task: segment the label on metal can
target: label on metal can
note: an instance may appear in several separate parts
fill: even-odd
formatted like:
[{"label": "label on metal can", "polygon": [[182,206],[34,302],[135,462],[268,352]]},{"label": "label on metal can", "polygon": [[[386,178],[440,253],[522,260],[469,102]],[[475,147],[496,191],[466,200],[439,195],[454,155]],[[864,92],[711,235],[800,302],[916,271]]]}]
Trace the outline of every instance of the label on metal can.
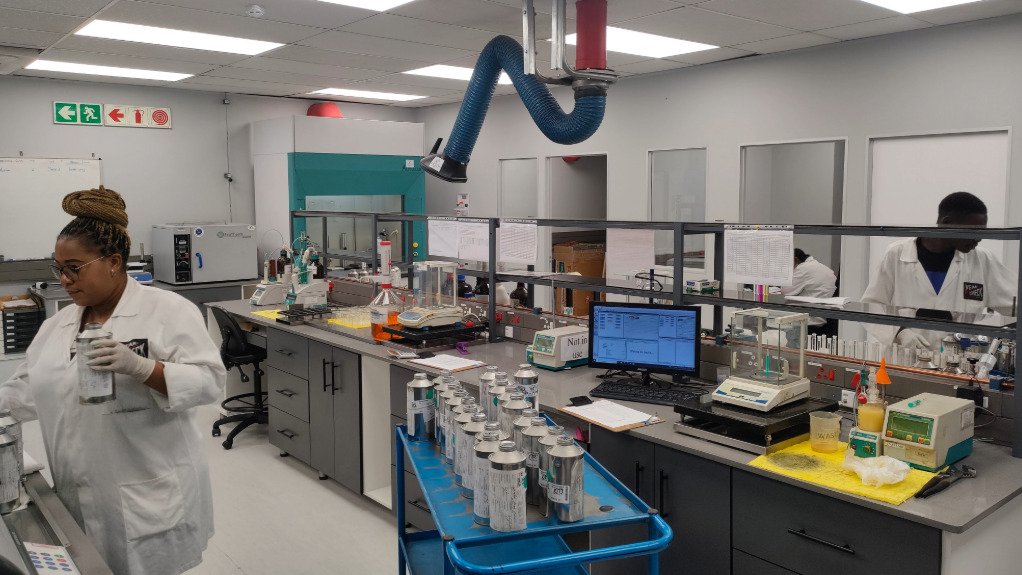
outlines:
[{"label": "label on metal can", "polygon": [[551,471],[547,469],[540,469],[540,472],[538,474],[538,483],[544,490],[548,488],[550,479],[551,479],[552,475]]},{"label": "label on metal can", "polygon": [[434,405],[432,399],[423,399],[419,400],[412,400],[408,406],[408,417],[409,421],[414,417],[412,416],[423,414],[426,420],[430,420],[433,419],[433,415]]},{"label": "label on metal can", "polygon": [[81,397],[89,399],[109,396],[113,394],[113,377],[111,372],[97,371],[88,366],[85,362],[85,358],[80,358],[78,374],[79,378],[79,392]]},{"label": "label on metal can", "polygon": [[524,530],[526,526],[526,472],[525,468],[506,470],[495,469],[491,467],[489,477],[490,521],[491,529],[504,532]]},{"label": "label on metal can", "polygon": [[536,451],[528,451],[526,463],[527,467],[534,468],[538,468],[540,461],[540,452]]},{"label": "label on metal can", "polygon": [[463,431],[462,430],[459,436],[459,442],[456,451],[456,455],[461,460],[460,471],[462,478],[462,486],[467,489],[474,489],[472,462],[474,452],[472,445],[474,437]]},{"label": "label on metal can", "polygon": [[489,518],[489,482],[488,480],[490,468],[489,459],[476,456],[473,464],[472,483],[474,491],[473,508],[475,516]]},{"label": "label on metal can", "polygon": [[570,493],[570,486],[553,483],[548,483],[547,488],[547,497],[551,502],[565,504],[569,503]]},{"label": "label on metal can", "polygon": [[534,383],[530,384],[524,384],[520,385],[523,395],[527,398],[534,398],[538,393],[538,383]]}]

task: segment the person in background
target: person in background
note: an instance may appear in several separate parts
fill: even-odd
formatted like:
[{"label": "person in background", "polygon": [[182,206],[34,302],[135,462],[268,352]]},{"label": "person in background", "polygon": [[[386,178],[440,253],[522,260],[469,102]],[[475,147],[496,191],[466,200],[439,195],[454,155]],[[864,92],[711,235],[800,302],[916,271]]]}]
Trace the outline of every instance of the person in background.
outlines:
[{"label": "person in background", "polygon": [[[988,250],[978,247],[980,240],[973,238],[942,238],[923,237],[899,240],[889,246],[862,297],[862,302],[906,308],[978,313],[988,308],[1010,308],[1016,293],[1015,282],[1010,272]],[[938,205],[937,227],[986,227],[988,221],[987,208],[981,199],[970,193],[959,191],[946,196]],[[865,324],[869,334],[885,346],[897,343],[902,346],[938,350],[944,334],[933,331]]]},{"label": "person in background", "polygon": [[[837,279],[835,274],[831,269],[797,247],[794,251],[794,268],[792,285],[780,288],[781,293],[786,296],[803,296],[821,298],[829,298],[835,296]],[[809,333],[832,335],[826,328],[827,323],[824,318],[816,317],[810,317],[808,328]]]},{"label": "person in background", "polygon": [[[117,575],[177,575],[201,563],[202,555],[213,532],[213,512],[209,472],[194,407],[219,400],[225,384],[226,370],[197,307],[176,293],[140,285],[125,273],[130,246],[124,200],[115,192],[102,187],[65,196],[62,209],[75,218],[61,231],[56,241],[53,272],[74,303],[44,322],[12,378],[0,385],[0,408],[9,408],[20,421],[39,419],[56,493],[91,540]],[[102,404],[79,404],[78,366],[83,361],[94,369],[114,373],[116,399]],[[88,323],[98,323],[114,337],[97,341],[87,358],[75,353],[76,337]]]}]

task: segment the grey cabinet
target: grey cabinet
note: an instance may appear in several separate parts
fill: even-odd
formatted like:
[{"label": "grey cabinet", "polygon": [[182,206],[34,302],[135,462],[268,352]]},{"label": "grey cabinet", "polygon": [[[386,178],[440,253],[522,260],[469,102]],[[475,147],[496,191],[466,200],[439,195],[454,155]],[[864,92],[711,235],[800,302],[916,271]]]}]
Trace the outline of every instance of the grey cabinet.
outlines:
[{"label": "grey cabinet", "polygon": [[783,568],[738,550],[734,550],[733,555],[733,575],[798,575],[797,573]]},{"label": "grey cabinet", "polygon": [[324,475],[332,478],[351,490],[361,493],[361,422],[360,355],[316,342],[310,342],[308,351],[309,397],[309,417],[311,441],[311,454],[310,465]]},{"label": "grey cabinet", "polygon": [[[660,556],[664,571],[683,566],[685,574],[726,574],[731,572],[731,548],[730,467],[659,446],[624,433],[615,433],[593,426],[591,433],[591,452],[612,474],[649,504],[657,508],[675,533],[672,543]],[[592,548],[599,548],[646,539],[647,534],[642,526],[593,531],[591,535]],[[628,559],[592,565],[594,575],[631,575],[645,570],[644,558]]]}]

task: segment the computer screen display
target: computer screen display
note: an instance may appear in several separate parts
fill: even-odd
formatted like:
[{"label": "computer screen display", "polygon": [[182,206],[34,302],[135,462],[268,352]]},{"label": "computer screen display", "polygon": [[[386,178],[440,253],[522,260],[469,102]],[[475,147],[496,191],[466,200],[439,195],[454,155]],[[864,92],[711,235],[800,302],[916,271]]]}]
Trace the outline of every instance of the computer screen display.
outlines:
[{"label": "computer screen display", "polygon": [[680,306],[599,302],[592,302],[590,317],[590,365],[599,368],[630,370],[646,370],[652,372],[694,374],[698,372],[699,362],[699,352],[700,308],[696,306]]}]

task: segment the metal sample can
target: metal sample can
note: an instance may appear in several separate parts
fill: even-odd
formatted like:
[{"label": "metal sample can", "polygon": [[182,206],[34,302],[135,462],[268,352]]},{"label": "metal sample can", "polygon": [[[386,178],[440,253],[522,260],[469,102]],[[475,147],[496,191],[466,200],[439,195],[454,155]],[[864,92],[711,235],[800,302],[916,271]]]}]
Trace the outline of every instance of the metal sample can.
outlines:
[{"label": "metal sample can", "polygon": [[454,419],[457,415],[454,410],[460,407],[468,395],[465,390],[458,388],[453,392],[451,397],[446,401],[445,418],[446,423],[444,428],[446,429],[444,451],[444,461],[449,465],[454,465],[455,447],[455,426]]},{"label": "metal sample can", "polygon": [[548,435],[546,418],[538,416],[530,418],[530,426],[521,431],[522,441],[520,448],[526,455],[527,485],[527,504],[537,506],[546,504],[546,497],[539,479],[542,470],[540,466],[542,446],[540,440]]},{"label": "metal sample can", "polygon": [[584,515],[584,468],[583,451],[569,436],[563,435],[557,439],[557,444],[549,450],[551,465],[548,470],[548,477],[547,496],[552,513],[562,522],[573,522],[581,520]]},{"label": "metal sample can", "polygon": [[464,426],[470,422],[473,415],[479,412],[479,408],[476,404],[474,402],[466,403],[459,407],[461,412],[457,414],[452,425],[455,449],[454,454],[454,465],[455,481],[458,486],[464,485],[464,478],[466,474],[466,463],[468,458],[470,446],[467,442],[466,434]]},{"label": "metal sample can", "polygon": [[416,373],[407,384],[406,391],[407,427],[409,439],[415,441],[435,441],[435,428],[434,424],[435,414],[434,390],[433,385],[428,379],[426,373]]},{"label": "metal sample can", "polygon": [[442,400],[441,395],[448,390],[449,384],[448,377],[453,380],[449,371],[445,370],[442,374],[433,380],[434,392],[434,404],[435,408],[434,415],[434,439],[437,445],[442,447],[443,443],[443,421],[442,417],[443,411]]},{"label": "metal sample can", "polygon": [[488,389],[492,386],[496,378],[496,374],[499,368],[496,366],[491,365],[486,367],[485,371],[480,375],[479,384],[479,404],[485,406],[488,398],[487,393]]},{"label": "metal sample can", "polygon": [[474,491],[473,510],[473,518],[475,523],[482,525],[489,525],[489,487],[490,455],[499,451],[500,435],[499,429],[486,429],[480,434],[480,438],[473,447],[474,454],[473,461],[473,487]]},{"label": "metal sample can", "polygon": [[[547,428],[547,435],[540,438],[540,470],[538,482],[546,499],[546,492],[548,485],[548,471],[550,468],[550,460],[549,449],[557,444],[558,438],[564,434],[564,426],[555,425]],[[549,516],[549,507],[544,498],[544,503],[539,504],[539,509],[544,517]]]},{"label": "metal sample can", "polygon": [[16,439],[17,453],[17,460],[19,467],[19,475],[23,475],[24,455],[24,447],[21,422],[14,418],[9,409],[0,410],[0,427],[6,428],[8,434],[12,435]]},{"label": "metal sample can", "polygon": [[514,373],[514,380],[519,386],[526,400],[533,404],[533,407],[538,410],[539,406],[538,396],[539,386],[539,374],[533,369],[532,364],[524,363],[519,365],[519,369]]},{"label": "metal sample can", "polygon": [[439,409],[436,416],[443,435],[441,439],[440,448],[441,454],[446,452],[450,431],[449,427],[450,411],[449,401],[453,398],[455,392],[461,389],[460,383],[456,381],[446,383],[447,387],[442,393],[439,398]]},{"label": "metal sample can", "polygon": [[503,404],[497,421],[501,424],[502,431],[513,437],[513,423],[522,413],[525,409],[529,409],[532,405],[524,400],[524,396],[519,392],[515,392],[510,395],[508,402]]},{"label": "metal sample can", "polygon": [[489,398],[484,404],[489,421],[497,421],[499,412],[500,396],[506,392],[507,374],[503,372],[498,372],[492,385],[487,392]]},{"label": "metal sample can", "polygon": [[525,454],[517,450],[512,441],[502,441],[499,445],[499,450],[489,456],[490,466],[488,484],[490,528],[499,532],[523,531],[526,527],[526,477]]},{"label": "metal sample can", "polygon": [[477,408],[476,412],[471,415],[470,421],[462,426],[464,442],[456,448],[456,454],[463,453],[464,471],[462,475],[461,495],[468,499],[473,499],[475,490],[474,445],[485,429],[486,417],[481,408]]},{"label": "metal sample can", "polygon": [[539,415],[538,411],[530,407],[522,411],[521,415],[514,419],[512,423],[512,440],[515,441],[517,447],[522,450],[525,451],[522,440],[522,431],[532,425],[532,421],[531,420]]},{"label": "metal sample can", "polygon": [[495,421],[488,420],[484,427],[484,431],[497,431],[499,436],[499,441],[503,441],[511,439],[509,435],[504,433],[500,427],[499,423]]},{"label": "metal sample can", "polygon": [[90,323],[85,325],[85,329],[76,337],[76,355],[79,386],[79,404],[96,404],[109,402],[114,400],[116,396],[113,373],[106,371],[98,371],[87,365],[89,360],[88,353],[94,350],[93,343],[98,340],[111,338],[113,334],[102,329],[102,325],[97,323]]},{"label": "metal sample can", "polygon": [[0,428],[0,513],[7,514],[17,508],[20,502],[21,469],[22,465],[18,458],[17,444],[18,440],[5,428]]}]

